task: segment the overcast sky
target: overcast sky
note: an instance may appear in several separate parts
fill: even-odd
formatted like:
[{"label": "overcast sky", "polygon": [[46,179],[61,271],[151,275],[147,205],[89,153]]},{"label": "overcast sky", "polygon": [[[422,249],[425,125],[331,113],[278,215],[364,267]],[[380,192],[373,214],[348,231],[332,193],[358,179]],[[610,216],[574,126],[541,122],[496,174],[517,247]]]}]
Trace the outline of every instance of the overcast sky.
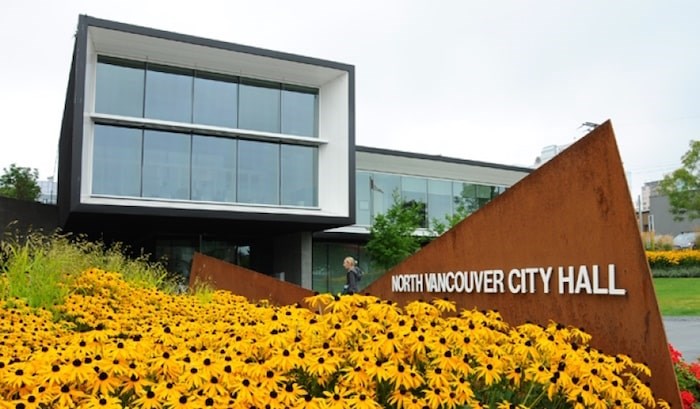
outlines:
[{"label": "overcast sky", "polygon": [[644,182],[656,180],[678,167],[691,140],[700,137],[700,2],[692,0],[642,1],[465,1],[328,1],[149,1],[5,0],[0,11],[0,90],[0,112],[4,134],[0,147],[0,169],[12,164],[38,169],[42,180],[55,173],[59,133],[76,26],[79,14],[186,34],[350,64],[356,67],[356,142],[361,145],[530,167],[546,145],[565,145],[585,135],[581,123],[612,121],[634,199]]}]

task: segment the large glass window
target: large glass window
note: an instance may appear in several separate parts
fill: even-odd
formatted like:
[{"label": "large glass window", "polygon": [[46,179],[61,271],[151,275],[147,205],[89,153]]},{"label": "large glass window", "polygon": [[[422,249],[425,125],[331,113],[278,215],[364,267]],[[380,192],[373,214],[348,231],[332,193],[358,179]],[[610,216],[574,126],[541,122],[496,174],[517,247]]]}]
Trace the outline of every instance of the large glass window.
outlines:
[{"label": "large glass window", "polygon": [[360,171],[356,173],[356,224],[359,225],[370,226],[371,210],[370,180],[371,174],[367,172],[362,172]]},{"label": "large glass window", "polygon": [[394,193],[400,195],[401,178],[397,175],[375,173],[371,175],[370,184],[372,199],[372,217],[384,213],[392,206],[394,201],[393,198]]},{"label": "large glass window", "polygon": [[476,196],[476,185],[462,182],[453,182],[453,201],[455,210],[459,209],[468,213],[471,213],[477,210],[479,206]]},{"label": "large glass window", "polygon": [[318,136],[318,89],[292,85],[174,67],[99,56],[97,65],[95,107],[96,112],[134,117],[141,117],[187,123],[191,123],[312,137]]},{"label": "large glass window", "polygon": [[318,149],[315,147],[292,145],[281,145],[280,159],[281,165],[281,182],[280,186],[281,194],[281,205],[306,206],[317,206],[317,161]]},{"label": "large glass window", "polygon": [[227,202],[236,202],[236,184],[237,140],[228,138],[194,135],[192,142],[192,200]]},{"label": "large glass window", "polygon": [[190,157],[191,135],[157,131],[144,131],[143,164],[143,196],[147,197],[189,200],[190,196]]},{"label": "large glass window", "polygon": [[261,81],[247,80],[241,80],[239,91],[240,104],[239,109],[239,128],[276,133],[280,133],[280,84]]},{"label": "large glass window", "polygon": [[418,206],[422,216],[421,227],[427,227],[427,180],[423,178],[411,177],[402,177],[402,199],[404,203],[414,204]]},{"label": "large glass window", "polygon": [[149,65],[146,75],[145,112],[145,117],[151,119],[156,119],[188,123],[192,122],[192,101],[193,81],[192,72],[188,70],[178,69],[172,67],[168,67]]},{"label": "large glass window", "polygon": [[197,73],[197,77],[194,80],[194,96],[193,123],[234,128],[238,127],[237,115],[238,107],[238,85],[235,78],[220,75],[212,74]]},{"label": "large glass window", "polygon": [[483,206],[490,201],[492,197],[495,197],[494,192],[494,186],[480,185],[476,185],[476,189],[478,204],[479,208]]},{"label": "large glass window", "polygon": [[312,137],[317,135],[316,129],[317,95],[317,91],[312,89],[307,89],[299,87],[285,86],[281,94],[281,133],[287,134]]},{"label": "large glass window", "polygon": [[142,130],[137,129],[99,125],[95,125],[94,146],[93,156],[92,193],[122,196],[130,196],[139,197],[141,193],[141,168]]},{"label": "large glass window", "polygon": [[245,203],[272,204],[279,204],[279,145],[277,144],[245,140],[240,140],[238,146],[238,202]]},{"label": "large glass window", "polygon": [[[248,203],[313,207],[318,205],[318,147],[255,141],[241,141],[233,137],[195,135],[160,131],[145,120],[141,125],[144,130],[97,125],[94,138],[93,193],[129,196],[236,203]],[[168,66],[98,56],[96,79],[95,110],[100,113],[177,122],[305,136],[317,136],[318,104],[318,90],[304,87]]]},{"label": "large glass window", "polygon": [[97,64],[96,83],[95,111],[101,113],[137,117],[143,117],[144,82],[145,74],[144,64],[114,60],[110,58],[100,57]]},{"label": "large glass window", "polygon": [[452,214],[452,182],[447,180],[440,180],[428,179],[428,214],[429,222],[432,226],[433,220],[445,223],[446,217]]}]

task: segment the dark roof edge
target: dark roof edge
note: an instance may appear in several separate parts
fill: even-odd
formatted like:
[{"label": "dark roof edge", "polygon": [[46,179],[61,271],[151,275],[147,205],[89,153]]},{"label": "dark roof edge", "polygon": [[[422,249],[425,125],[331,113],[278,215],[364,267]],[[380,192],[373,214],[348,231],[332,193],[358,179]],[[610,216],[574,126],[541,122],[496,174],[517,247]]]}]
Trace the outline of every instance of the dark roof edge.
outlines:
[{"label": "dark roof edge", "polygon": [[300,63],[331,68],[354,73],[354,66],[349,64],[309,57],[288,53],[249,46],[217,40],[210,39],[162,30],[102,19],[97,18],[86,15],[80,15],[79,23],[88,26],[92,26],[101,28],[168,40],[175,41],[231,51],[249,54]]},{"label": "dark roof edge", "polygon": [[409,152],[379,148],[356,145],[356,151],[370,153],[419,159],[429,160],[466,165],[485,167],[529,173],[533,172],[536,169],[522,166],[509,165],[487,162],[447,157],[440,155],[433,155]]}]

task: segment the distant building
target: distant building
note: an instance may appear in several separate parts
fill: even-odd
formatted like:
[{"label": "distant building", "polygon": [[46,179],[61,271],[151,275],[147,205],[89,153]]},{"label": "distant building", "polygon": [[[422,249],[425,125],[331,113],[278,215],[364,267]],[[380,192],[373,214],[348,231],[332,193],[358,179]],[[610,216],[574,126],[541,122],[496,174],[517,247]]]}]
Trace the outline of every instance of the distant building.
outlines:
[{"label": "distant building", "polygon": [[533,166],[535,168],[537,168],[548,161],[567,148],[572,144],[570,142],[569,144],[559,145],[550,145],[543,147],[541,153],[535,160]]},{"label": "distant building", "polygon": [[648,211],[650,208],[650,200],[652,196],[659,196],[660,192],[659,190],[661,181],[650,181],[652,182],[647,182],[642,186],[641,205],[642,211]]},{"label": "distant building", "polygon": [[673,236],[685,232],[699,231],[700,227],[700,220],[682,220],[680,221],[674,220],[668,196],[664,195],[659,189],[660,181],[646,182],[642,189],[642,205],[643,209],[647,199],[648,207],[648,218],[649,230],[654,232],[658,235],[669,235]]}]

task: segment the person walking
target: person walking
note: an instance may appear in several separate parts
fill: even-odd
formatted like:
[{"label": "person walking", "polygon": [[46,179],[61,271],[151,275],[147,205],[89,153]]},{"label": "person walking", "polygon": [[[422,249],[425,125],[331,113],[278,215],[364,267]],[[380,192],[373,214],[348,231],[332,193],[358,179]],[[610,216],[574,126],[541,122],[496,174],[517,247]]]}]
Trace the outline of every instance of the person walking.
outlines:
[{"label": "person walking", "polygon": [[358,292],[359,273],[356,266],[356,262],[354,258],[348,255],[343,262],[343,266],[346,270],[346,283],[343,289],[343,294],[353,294]]}]

